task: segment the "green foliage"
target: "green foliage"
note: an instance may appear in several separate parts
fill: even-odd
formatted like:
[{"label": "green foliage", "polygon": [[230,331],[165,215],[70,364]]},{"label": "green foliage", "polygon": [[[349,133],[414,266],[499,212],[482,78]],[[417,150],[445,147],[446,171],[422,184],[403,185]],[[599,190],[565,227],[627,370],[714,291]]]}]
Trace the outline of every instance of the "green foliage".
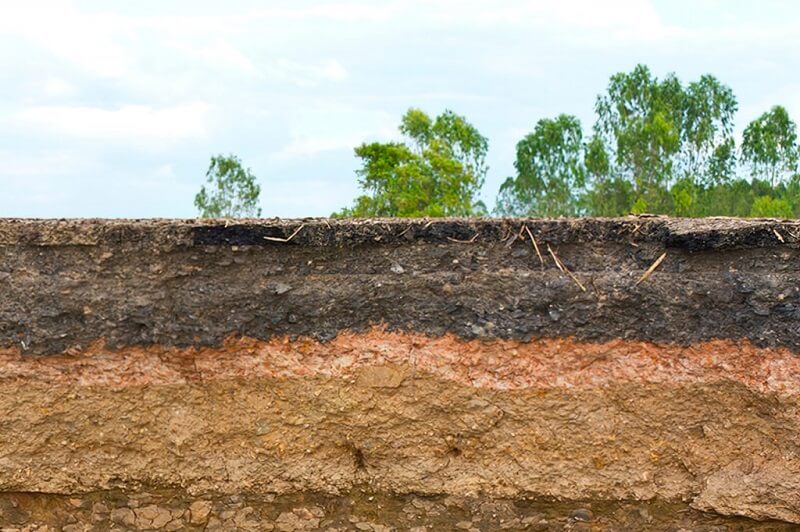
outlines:
[{"label": "green foliage", "polygon": [[[597,97],[595,105],[596,121],[587,137],[578,118],[565,114],[537,121],[532,131],[516,144],[515,175],[502,182],[495,207],[496,214],[520,216],[618,216],[634,213],[652,213],[686,217],[721,216],[800,217],[800,153],[796,126],[783,107],[776,106],[746,126],[740,147],[734,138],[734,119],[739,105],[732,90],[708,73],[685,85],[672,73],[659,80],[645,65],[637,65],[632,71],[611,75],[607,89]],[[447,111],[434,119],[419,109],[411,109],[403,116],[400,128],[404,142],[362,144],[354,150],[363,163],[357,172],[364,195],[334,216],[466,216],[486,213],[486,207],[476,199],[486,174],[487,140],[463,117]]]},{"label": "green foliage", "polygon": [[487,170],[485,160],[489,142],[464,118],[448,110],[433,119],[421,110],[411,108],[403,117],[399,128],[407,140],[402,143],[375,143],[363,144],[355,149],[356,156],[362,159],[362,168],[357,171],[360,186],[367,193],[357,198],[353,207],[343,209],[333,216],[348,217],[398,216],[403,217],[428,216],[432,217],[481,215],[487,210],[476,198],[483,183]]},{"label": "green foliage", "polygon": [[697,203],[698,190],[694,182],[688,178],[684,178],[675,183],[671,189],[672,201],[675,216],[681,216],[685,217],[690,216],[696,207]]},{"label": "green foliage", "polygon": [[195,197],[194,203],[202,218],[235,218],[260,216],[262,210],[258,206],[260,187],[249,169],[244,169],[239,158],[233,155],[225,156],[220,155],[212,157],[206,176],[209,189],[204,185]]},{"label": "green foliage", "polygon": [[[597,119],[595,130],[613,156],[608,178],[625,179],[632,184],[635,197],[630,210],[674,214],[686,212],[695,202],[695,189],[698,185],[717,184],[730,180],[735,159],[735,145],[732,137],[734,116],[737,109],[737,101],[731,90],[712,76],[706,75],[684,87],[674,74],[662,80],[655,78],[646,66],[638,65],[632,72],[613,75],[606,94],[599,96],[596,105]],[[607,206],[591,205],[588,212],[607,211]]]},{"label": "green foliage", "polygon": [[786,109],[780,106],[775,106],[769,111],[750,123],[744,131],[742,146],[742,157],[750,166],[752,176],[767,176],[773,186],[782,178],[790,176],[797,171],[798,153],[796,125],[789,117]]},{"label": "green foliage", "polygon": [[680,152],[684,101],[685,95],[678,79],[671,75],[661,82],[655,78],[645,66],[639,65],[630,73],[620,73],[612,76],[606,94],[598,97],[595,108],[597,116],[595,134],[604,141],[607,151],[611,154],[612,172],[616,177],[626,179],[632,183],[636,197],[635,204],[655,212],[669,209],[669,196],[662,192],[672,181],[674,169],[674,156]]},{"label": "green foliage", "polygon": [[682,126],[681,152],[679,158],[679,165],[682,170],[682,178],[709,185],[718,184],[729,180],[735,159],[735,143],[733,139],[733,125],[738,103],[731,89],[723,85],[713,76],[703,75],[699,81],[690,83],[685,90],[682,100],[683,121]]},{"label": "green foliage", "polygon": [[[795,125],[782,107],[774,107],[745,128],[740,157],[733,137],[734,119],[738,105],[732,90],[708,74],[684,86],[673,74],[658,80],[646,66],[638,65],[630,73],[619,73],[611,77],[607,91],[598,97],[595,108],[597,117],[591,138],[583,142],[580,124],[574,117],[562,115],[555,119],[540,120],[535,127],[517,146],[517,176],[504,181],[498,196],[496,212],[506,215],[569,216],[586,214],[596,216],[617,216],[633,213],[654,213],[688,217],[711,216],[766,216],[787,217],[800,215],[800,176],[796,173],[800,156]],[[738,166],[740,161],[750,168],[750,181],[741,178]]]},{"label": "green foliage", "polygon": [[767,196],[760,196],[754,200],[751,210],[750,216],[755,217],[784,218],[791,218],[793,215],[793,211],[788,201],[784,199],[778,199]]},{"label": "green foliage", "polygon": [[586,168],[583,159],[583,134],[579,120],[573,116],[561,115],[555,119],[544,119],[539,121],[533,131],[517,144],[517,154],[515,164],[517,176],[506,180],[501,187],[498,199],[497,210],[500,214],[524,216],[536,215],[543,216],[575,216],[580,214],[578,199],[585,183]]},{"label": "green foliage", "polygon": [[611,217],[630,213],[637,209],[643,209],[642,203],[636,204],[635,192],[631,181],[616,177],[616,178],[598,180],[594,186],[588,190],[583,199],[586,206],[586,211],[590,212],[592,216]]},{"label": "green foliage", "polygon": [[715,186],[730,182],[734,177],[736,170],[736,148],[734,138],[727,138],[715,147],[708,162],[708,169],[705,180],[703,180],[706,185]]}]

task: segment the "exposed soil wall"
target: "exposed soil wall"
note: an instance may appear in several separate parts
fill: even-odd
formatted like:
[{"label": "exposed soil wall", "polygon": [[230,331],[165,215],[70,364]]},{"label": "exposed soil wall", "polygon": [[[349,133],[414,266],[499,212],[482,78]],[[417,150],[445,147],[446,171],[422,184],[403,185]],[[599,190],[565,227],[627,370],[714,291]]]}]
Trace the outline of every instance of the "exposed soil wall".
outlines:
[{"label": "exposed soil wall", "polygon": [[800,521],[800,224],[767,220],[631,218],[607,220],[133,221],[0,221],[0,526],[30,529],[273,529],[557,529],[782,529]]}]

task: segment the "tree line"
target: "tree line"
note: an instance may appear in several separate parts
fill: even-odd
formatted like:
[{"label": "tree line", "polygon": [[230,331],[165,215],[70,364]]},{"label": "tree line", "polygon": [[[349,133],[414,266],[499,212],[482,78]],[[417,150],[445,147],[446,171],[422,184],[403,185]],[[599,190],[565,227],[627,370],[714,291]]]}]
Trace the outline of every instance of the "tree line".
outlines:
[{"label": "tree line", "polygon": [[[515,173],[502,183],[491,214],[502,216],[620,216],[636,212],[688,217],[721,216],[800,218],[800,154],[796,126],[782,106],[773,107],[746,126],[740,139],[735,139],[734,124],[738,103],[733,91],[710,74],[684,85],[673,73],[660,80],[643,64],[630,71],[612,75],[606,90],[595,99],[595,123],[586,131],[578,118],[567,114],[542,119],[516,145]],[[483,216],[491,213],[479,197],[487,172],[488,141],[466,118],[448,110],[433,118],[419,109],[407,110],[399,127],[403,141],[363,143],[354,150],[362,165],[356,172],[362,193],[352,205],[332,214],[338,217],[394,217]],[[259,189],[252,174],[234,156],[213,158],[207,177],[212,194],[204,187],[194,200],[197,207],[206,216],[231,216],[260,215],[257,203]],[[241,197],[238,210],[233,199]]]}]

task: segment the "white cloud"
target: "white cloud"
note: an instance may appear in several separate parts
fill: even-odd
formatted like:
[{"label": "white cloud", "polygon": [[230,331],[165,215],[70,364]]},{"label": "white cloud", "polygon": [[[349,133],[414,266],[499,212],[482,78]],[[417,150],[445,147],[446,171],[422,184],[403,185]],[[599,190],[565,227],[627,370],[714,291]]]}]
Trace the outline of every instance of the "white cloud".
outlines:
[{"label": "white cloud", "polygon": [[[647,0],[608,0],[600,3],[595,0],[561,0],[557,2],[521,0],[498,0],[494,2],[486,2],[479,0],[442,0],[429,4],[433,9],[428,15],[435,20],[446,21],[451,24],[468,23],[475,25],[494,27],[498,25],[525,27],[540,27],[557,25],[561,28],[637,28],[648,29],[660,24],[658,16],[652,4]],[[418,2],[416,8],[421,7]]]},{"label": "white cloud", "polygon": [[659,25],[657,13],[649,0],[608,0],[604,2],[593,0],[561,0],[557,2],[538,0],[496,0],[492,2],[481,0],[385,0],[378,5],[374,2],[319,2],[315,5],[283,9],[265,9],[255,12],[251,16],[269,21],[321,18],[342,22],[385,23],[397,24],[400,20],[426,27],[432,23],[448,27],[480,26],[494,28],[501,26],[530,27],[548,27],[556,23],[563,27],[597,28],[621,27],[646,29]]},{"label": "white cloud", "polygon": [[85,176],[103,172],[101,166],[95,158],[95,154],[68,150],[40,150],[23,153],[18,151],[0,150],[0,180],[3,192],[0,196],[0,208],[5,216],[32,216],[32,210],[41,216],[47,213],[54,213],[68,205],[70,193],[75,189],[74,183]]},{"label": "white cloud", "polygon": [[0,33],[18,35],[45,49],[55,56],[75,65],[84,70],[101,77],[119,77],[127,73],[130,67],[130,56],[117,41],[119,27],[115,22],[118,18],[106,15],[83,15],[68,2],[8,2],[3,5],[3,15],[0,21]]},{"label": "white cloud", "polygon": [[352,171],[347,171],[347,181],[333,180],[329,178],[311,178],[305,177],[292,180],[269,180],[264,184],[269,192],[264,198],[263,204],[264,212],[267,216],[277,215],[281,213],[305,213],[312,212],[327,216],[334,211],[351,204],[354,198],[359,195],[359,187],[356,179],[352,177]]},{"label": "white cloud", "polygon": [[390,114],[372,109],[366,109],[328,102],[321,102],[314,105],[309,105],[301,111],[292,114],[289,123],[289,132],[290,141],[277,151],[270,155],[270,159],[277,161],[286,161],[298,158],[314,156],[324,152],[350,150],[366,141],[398,138],[397,123],[398,119]]},{"label": "white cloud", "polygon": [[292,141],[270,156],[273,160],[284,161],[302,157],[308,157],[331,151],[351,151],[362,143],[374,140],[387,140],[397,137],[396,130],[387,128],[379,130],[358,134],[323,136],[294,136]]},{"label": "white cloud", "polygon": [[382,2],[379,8],[374,2],[326,3],[311,7],[279,10],[266,10],[259,13],[267,19],[322,17],[347,22],[364,22],[374,25],[391,24],[392,29],[409,26],[418,28],[499,30],[504,29],[533,29],[557,33],[561,39],[584,41],[602,45],[606,42],[596,40],[598,32],[604,32],[604,39],[613,40],[644,39],[651,40],[669,34],[671,30],[662,23],[650,0],[565,0],[555,1],[533,0],[497,0],[490,2],[483,0],[393,0]]},{"label": "white cloud", "polygon": [[167,163],[156,168],[154,174],[157,178],[170,179],[175,178],[175,173],[174,168],[172,164]]},{"label": "white cloud", "polygon": [[353,136],[351,137],[318,138],[310,137],[302,137],[296,138],[272,155],[272,159],[279,161],[286,161],[295,158],[313,156],[327,151],[350,150],[364,141],[362,136]]},{"label": "white cloud", "polygon": [[377,6],[375,2],[321,2],[317,5],[307,7],[278,9],[270,8],[259,10],[251,15],[260,19],[273,20],[320,18],[343,22],[351,22],[373,23],[384,22],[396,16],[402,10],[402,4],[384,1],[381,6]]},{"label": "white cloud", "polygon": [[250,59],[238,49],[226,41],[218,38],[213,44],[200,48],[199,53],[204,60],[216,66],[229,67],[233,67],[248,73],[252,73],[256,71],[256,67]]},{"label": "white cloud", "polygon": [[319,70],[319,76],[323,79],[334,81],[342,81],[348,77],[348,73],[344,67],[336,60],[331,60],[322,65]]},{"label": "white cloud", "polygon": [[[8,177],[12,176],[26,178],[59,175],[74,175],[96,169],[97,165],[92,161],[86,159],[81,153],[65,150],[57,150],[43,151],[25,154],[4,150],[0,152],[0,176]],[[30,180],[35,183],[39,180]]]},{"label": "white cloud", "polygon": [[64,79],[57,77],[51,77],[41,83],[41,90],[44,95],[50,97],[57,97],[73,95],[76,91],[75,87]]},{"label": "white cloud", "polygon": [[347,71],[337,60],[330,60],[315,64],[307,64],[288,59],[280,59],[265,66],[263,70],[267,77],[279,81],[288,82],[301,87],[312,87],[324,82],[342,82],[349,76]]},{"label": "white cloud", "polygon": [[143,105],[124,105],[115,109],[107,109],[94,107],[48,106],[31,107],[20,111],[15,118],[25,125],[44,129],[55,134],[88,139],[103,140],[114,140],[159,146],[160,144],[200,138],[207,134],[209,106],[203,101],[175,106],[159,108]]}]

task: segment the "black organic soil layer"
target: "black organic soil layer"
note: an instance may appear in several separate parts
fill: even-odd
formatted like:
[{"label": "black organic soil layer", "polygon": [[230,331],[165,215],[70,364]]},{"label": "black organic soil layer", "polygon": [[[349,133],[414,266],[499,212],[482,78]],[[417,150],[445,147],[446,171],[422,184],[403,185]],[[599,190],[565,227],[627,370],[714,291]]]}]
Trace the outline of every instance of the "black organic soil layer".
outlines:
[{"label": "black organic soil layer", "polygon": [[[637,339],[683,344],[716,338],[747,339],[761,346],[783,346],[800,353],[800,222],[723,219],[692,220],[651,217],[630,217],[615,219],[546,220],[504,219],[375,220],[343,221],[320,219],[290,220],[0,220],[0,347],[17,347],[30,354],[57,353],[103,339],[112,347],[158,343],[166,345],[216,345],[229,334],[266,339],[275,335],[306,335],[327,341],[343,330],[363,330],[374,325],[435,335],[450,332],[464,338],[527,338],[573,336],[584,340]],[[666,253],[650,274],[645,273]]]}]

